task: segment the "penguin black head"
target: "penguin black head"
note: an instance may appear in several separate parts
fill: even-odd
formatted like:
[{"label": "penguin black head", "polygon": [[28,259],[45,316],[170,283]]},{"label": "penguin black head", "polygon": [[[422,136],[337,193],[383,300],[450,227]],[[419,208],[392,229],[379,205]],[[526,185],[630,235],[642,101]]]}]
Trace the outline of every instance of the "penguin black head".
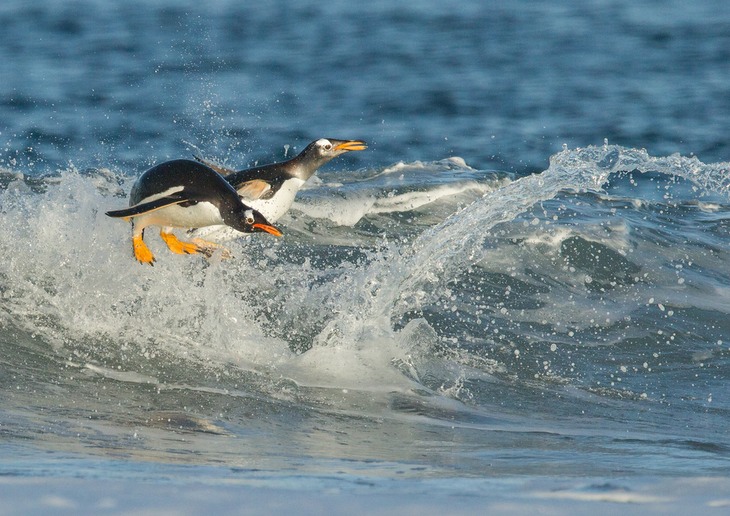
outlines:
[{"label": "penguin black head", "polygon": [[338,156],[347,152],[363,150],[367,148],[366,142],[359,140],[342,140],[327,138],[321,138],[311,143],[301,152],[297,158],[300,161],[307,163],[308,167],[314,170]]},{"label": "penguin black head", "polygon": [[366,142],[359,140],[341,140],[329,138],[321,138],[309,144],[302,153],[314,157],[324,158],[329,160],[342,154],[349,151],[357,151],[367,149]]},{"label": "penguin black head", "polygon": [[277,228],[269,223],[265,217],[259,212],[240,202],[240,206],[233,210],[221,214],[225,224],[241,232],[247,233],[262,232],[266,232],[276,236],[282,236],[282,232]]}]

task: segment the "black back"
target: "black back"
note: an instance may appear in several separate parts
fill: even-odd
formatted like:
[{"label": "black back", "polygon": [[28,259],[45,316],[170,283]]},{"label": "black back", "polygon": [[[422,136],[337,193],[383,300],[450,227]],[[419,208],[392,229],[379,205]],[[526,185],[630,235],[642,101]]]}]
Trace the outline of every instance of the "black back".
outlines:
[{"label": "black back", "polygon": [[[295,177],[306,181],[314,174],[319,167],[331,160],[334,156],[325,156],[321,155],[316,145],[318,140],[307,145],[303,151],[290,160],[261,166],[238,171],[226,176],[226,180],[237,189],[247,182],[256,179],[265,181],[271,185],[270,196],[280,189],[283,183],[288,179]],[[340,142],[341,140],[329,139],[333,142]]]},{"label": "black back", "polygon": [[[225,176],[227,181],[237,190],[245,183],[252,180],[261,180],[267,182],[271,188],[266,197],[271,197],[279,189],[286,180],[294,177],[306,181],[316,172],[318,168],[327,163],[335,157],[350,150],[346,149],[337,151],[338,144],[355,143],[360,144],[360,150],[365,147],[364,141],[356,140],[341,140],[330,138],[323,138],[312,142],[306,146],[304,150],[290,160],[237,171]],[[331,145],[326,148],[319,146],[319,141],[328,140]]]},{"label": "black back", "polygon": [[[256,211],[243,204],[235,189],[217,172],[206,166],[195,161],[184,159],[179,159],[162,163],[150,169],[141,176],[135,184],[130,194],[130,205],[133,206],[152,195],[159,194],[174,188],[182,186],[182,190],[166,197],[181,206],[190,206],[205,201],[216,205],[225,223],[233,228],[243,232],[253,232],[252,223],[248,223],[245,211],[253,210],[254,222],[268,224],[266,220]],[[143,203],[147,206],[152,203]]]},{"label": "black back", "polygon": [[215,171],[195,161],[184,159],[178,159],[159,164],[148,170],[137,181],[130,192],[130,206],[136,205],[144,199],[182,185],[183,190],[173,195],[183,197],[190,203],[205,201],[215,204],[221,212],[234,210],[241,202],[235,189]]},{"label": "black back", "polygon": [[[148,170],[136,181],[130,194],[130,208],[105,212],[108,216],[118,218],[131,218],[149,211],[175,204],[185,207],[194,205],[200,202],[209,202],[217,207],[225,224],[239,231],[248,233],[262,231],[281,236],[280,230],[269,223],[261,213],[244,204],[235,189],[216,171],[198,162],[184,159],[180,159],[162,163]],[[145,199],[164,193],[163,197],[151,200]]]}]

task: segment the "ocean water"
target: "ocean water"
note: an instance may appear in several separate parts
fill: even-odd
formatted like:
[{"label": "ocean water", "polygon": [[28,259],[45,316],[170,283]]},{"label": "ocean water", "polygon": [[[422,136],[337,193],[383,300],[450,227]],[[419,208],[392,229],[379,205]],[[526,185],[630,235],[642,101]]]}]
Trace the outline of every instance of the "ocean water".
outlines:
[{"label": "ocean water", "polygon": [[[730,6],[724,1],[449,2],[247,2],[7,0],[0,5],[0,495],[4,513],[257,513],[261,512],[423,514],[491,512],[683,513],[693,508],[722,514],[730,504],[730,67]],[[142,267],[131,256],[129,226],[103,213],[124,206],[135,178],[154,163],[199,153],[235,168],[285,159],[320,137],[365,139],[370,148],[339,157],[312,178],[280,225],[285,236],[256,235],[225,242],[233,257],[172,256],[153,233],[147,238],[158,262]]]}]

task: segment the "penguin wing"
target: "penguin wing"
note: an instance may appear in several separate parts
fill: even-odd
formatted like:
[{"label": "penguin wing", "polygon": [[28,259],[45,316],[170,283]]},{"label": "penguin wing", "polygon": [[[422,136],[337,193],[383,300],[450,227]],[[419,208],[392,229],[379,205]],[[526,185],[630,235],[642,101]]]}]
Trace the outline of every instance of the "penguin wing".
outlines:
[{"label": "penguin wing", "polygon": [[166,207],[172,205],[191,201],[190,199],[176,195],[172,195],[148,202],[143,202],[125,209],[119,210],[115,210],[106,212],[106,216],[117,218],[123,218],[127,219]]},{"label": "penguin wing", "polygon": [[205,159],[197,155],[192,156],[200,163],[208,167],[222,175],[222,176],[226,176],[230,174],[234,173],[234,170],[224,167],[213,162]]},{"label": "penguin wing", "polygon": [[239,184],[236,188],[239,195],[246,200],[253,200],[270,198],[273,193],[271,190],[271,184],[261,179],[255,179]]}]

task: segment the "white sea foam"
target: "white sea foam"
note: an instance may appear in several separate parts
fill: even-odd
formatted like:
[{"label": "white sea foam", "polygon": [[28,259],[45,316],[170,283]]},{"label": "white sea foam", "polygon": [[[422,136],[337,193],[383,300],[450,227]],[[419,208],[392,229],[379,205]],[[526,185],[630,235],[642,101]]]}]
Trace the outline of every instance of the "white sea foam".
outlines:
[{"label": "white sea foam", "polygon": [[354,226],[366,216],[376,214],[401,213],[415,210],[431,204],[446,198],[454,197],[469,193],[476,195],[481,195],[493,189],[493,186],[468,183],[463,185],[447,186],[440,186],[423,191],[417,191],[400,194],[389,194],[377,197],[364,194],[356,194],[343,197],[335,196],[325,199],[319,198],[313,203],[295,202],[292,208],[312,218],[327,219],[339,226]]},{"label": "white sea foam", "polygon": [[[507,248],[499,249],[485,244],[492,229],[502,222],[509,222],[539,203],[568,190],[600,190],[608,176],[627,168],[671,172],[675,166],[698,184],[726,194],[725,164],[703,166],[696,160],[668,159],[667,163],[630,149],[613,147],[566,151],[553,158],[550,170],[499,186],[467,183],[357,200],[357,195],[323,203],[339,204],[341,211],[314,203],[297,206],[311,217],[324,217],[336,224],[355,224],[366,215],[413,210],[466,193],[482,197],[420,235],[413,244],[387,246],[375,251],[366,263],[319,266],[277,260],[279,241],[263,234],[231,242],[235,260],[171,255],[153,233],[147,237],[158,261],[154,268],[141,266],[130,257],[129,226],[104,216],[103,211],[126,204],[124,198],[109,195],[119,190],[114,176],[94,176],[93,180],[72,170],[64,172],[43,193],[34,193],[18,179],[0,194],[4,223],[0,229],[0,250],[5,258],[0,267],[4,310],[0,314],[5,325],[20,326],[43,336],[60,351],[75,353],[92,362],[118,356],[119,343],[132,343],[143,357],[162,352],[220,365],[232,363],[241,368],[290,378],[304,386],[368,389],[411,389],[430,359],[439,338],[429,335],[427,320],[396,331],[390,320],[439,296],[457,270],[489,264],[508,273],[515,263]],[[271,334],[271,324],[303,325],[310,336],[305,354],[295,354],[285,333]],[[550,247],[555,251],[570,234],[565,227],[525,233],[527,245]],[[453,392],[467,368],[452,370],[444,363],[440,371],[445,392]],[[576,304],[569,308],[573,325],[590,324],[597,314]],[[523,315],[512,313],[513,319],[556,316],[560,302]],[[611,309],[613,321],[626,315],[632,304],[617,296]],[[601,241],[619,251],[627,249],[626,230],[613,232],[613,241]],[[276,323],[277,309],[288,319]],[[575,274],[565,271],[566,282]],[[581,286],[588,277],[579,276]]]},{"label": "white sea foam", "polygon": [[551,157],[549,169],[542,173],[521,178],[494,191],[486,193],[482,198],[450,217],[442,223],[423,233],[413,247],[413,255],[407,268],[409,280],[421,282],[424,270],[440,270],[443,277],[449,277],[449,270],[479,261],[485,240],[490,235],[489,230],[501,223],[512,220],[538,203],[553,198],[562,191],[592,191],[601,192],[610,175],[627,171],[656,172],[682,177],[709,191],[730,197],[730,164],[724,163],[705,165],[696,158],[685,158],[675,155],[665,158],[650,157],[645,150],[628,149],[616,146],[604,146],[572,150],[567,149]]},{"label": "white sea foam", "polygon": [[[293,296],[337,298],[343,311],[315,336],[311,351],[298,356],[291,351],[287,341],[267,335],[267,301],[260,293],[278,289],[272,283],[295,278],[304,272],[300,265],[283,263],[267,268],[252,261],[246,250],[251,246],[277,245],[274,239],[256,241],[259,235],[231,243],[235,258],[223,261],[216,257],[209,261],[199,256],[180,256],[170,253],[152,230],[145,237],[158,260],[154,267],[140,265],[131,257],[130,226],[105,216],[104,211],[126,203],[124,198],[111,197],[93,181],[71,170],[62,173],[54,186],[35,194],[20,180],[0,194],[4,223],[0,229],[0,251],[5,258],[0,266],[4,310],[0,311],[1,325],[19,327],[40,336],[61,354],[86,362],[89,369],[110,378],[156,383],[157,378],[135,370],[137,362],[154,361],[162,354],[217,366],[232,364],[243,370],[262,371],[267,377],[287,376],[302,385],[381,390],[408,389],[414,385],[391,364],[416,352],[410,339],[412,326],[400,332],[392,332],[387,319],[370,319],[372,297],[365,289],[357,299],[351,298],[351,289],[360,290],[368,269],[355,271],[344,290],[302,282],[287,281],[286,289],[270,299],[280,303]],[[120,364],[118,372],[101,364],[108,362]],[[362,309],[363,317],[353,315]]]}]

